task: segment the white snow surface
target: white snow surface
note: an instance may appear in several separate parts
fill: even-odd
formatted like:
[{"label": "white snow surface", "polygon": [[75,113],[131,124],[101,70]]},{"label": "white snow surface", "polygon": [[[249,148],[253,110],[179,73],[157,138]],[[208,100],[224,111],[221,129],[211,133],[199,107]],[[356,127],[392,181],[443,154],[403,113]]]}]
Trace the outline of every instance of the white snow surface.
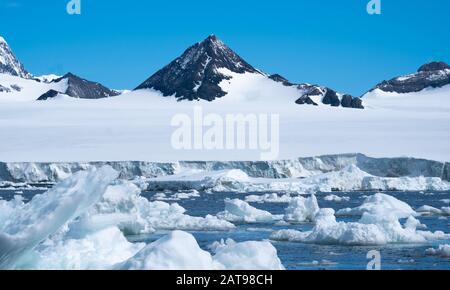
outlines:
[{"label": "white snow surface", "polygon": [[324,200],[327,201],[339,202],[348,201],[350,200],[350,197],[346,196],[340,196],[332,194],[330,195],[328,195],[324,197]]},{"label": "white snow surface", "polygon": [[326,106],[297,106],[294,101],[300,96],[296,90],[275,82],[260,74],[235,74],[223,72],[233,76],[232,80],[224,81],[221,85],[228,95],[211,103],[205,101],[193,102],[177,102],[175,98],[163,97],[160,93],[150,90],[127,92],[117,97],[98,100],[68,99],[63,98],[46,102],[33,101],[55,85],[0,75],[0,85],[17,84],[23,88],[22,92],[0,93],[0,140],[9,140],[0,144],[0,160],[8,162],[53,161],[88,161],[92,160],[109,161],[125,161],[130,160],[153,161],[202,160],[260,160],[262,150],[174,150],[171,144],[171,136],[175,128],[171,126],[171,119],[177,114],[186,114],[193,117],[193,106],[201,106],[204,114],[215,113],[223,117],[227,114],[280,114],[280,153],[277,159],[291,159],[299,157],[358,152],[377,157],[408,156],[443,161],[450,161],[450,104],[449,100],[450,86],[411,94],[396,95],[374,91],[364,97],[366,111]]},{"label": "white snow surface", "polygon": [[[49,83],[41,82],[31,79],[26,79],[6,74],[0,74],[0,85],[10,89],[10,92],[0,92],[0,102],[1,106],[13,106],[9,109],[16,110],[12,108],[17,106],[18,111],[15,113],[22,114],[27,114],[26,111],[21,111],[20,108],[27,104],[35,104],[34,114],[40,114],[39,104],[42,103],[36,101],[41,95],[52,89],[58,91],[64,91],[67,87],[67,81],[62,81],[58,83]],[[22,125],[28,124],[31,129],[40,123],[34,124],[27,123],[32,121],[32,117],[30,116],[23,120]],[[3,111],[0,114],[1,118],[9,119],[7,113]],[[70,102],[70,99],[60,99],[61,102]],[[18,91],[13,89],[14,86],[21,89]],[[13,114],[13,112],[9,112],[9,114]],[[39,119],[35,119],[36,123]],[[30,115],[33,112],[29,111]]]},{"label": "white snow surface", "polygon": [[425,205],[416,209],[417,212],[423,215],[433,215],[450,216],[450,207],[443,207],[439,208],[441,209],[437,208],[431,206]]}]

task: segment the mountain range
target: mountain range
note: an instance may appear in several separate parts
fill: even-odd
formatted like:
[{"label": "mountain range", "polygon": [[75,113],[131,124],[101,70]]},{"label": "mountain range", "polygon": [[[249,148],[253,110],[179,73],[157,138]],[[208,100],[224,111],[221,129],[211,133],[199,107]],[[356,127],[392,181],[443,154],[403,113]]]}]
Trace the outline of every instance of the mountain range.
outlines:
[{"label": "mountain range", "polygon": [[[299,105],[340,107],[358,109],[364,109],[363,101],[365,96],[355,97],[349,94],[342,93],[325,86],[291,82],[279,74],[267,74],[257,69],[246,61],[213,34],[204,40],[190,47],[181,55],[136,87],[134,91],[151,89],[159,92],[165,97],[172,97],[180,101],[190,101],[205,100],[211,102],[225,97],[229,94],[223,85],[239,78],[250,75],[265,79],[275,86],[282,85],[296,90],[297,98],[294,103]],[[11,77],[0,78],[0,94],[15,94],[14,98],[21,94],[27,94],[30,99],[42,101],[62,96],[85,99],[97,99],[118,96],[120,92],[108,88],[102,84],[84,79],[72,73],[68,73],[61,77],[51,76],[35,77],[25,69],[22,63],[18,60],[5,40],[0,36],[0,75]],[[401,94],[416,92],[429,88],[439,88],[450,84],[450,66],[443,62],[431,62],[420,67],[416,73],[400,76],[380,83],[367,92],[372,92],[376,90]],[[18,81],[14,82],[15,78],[29,81]]]}]

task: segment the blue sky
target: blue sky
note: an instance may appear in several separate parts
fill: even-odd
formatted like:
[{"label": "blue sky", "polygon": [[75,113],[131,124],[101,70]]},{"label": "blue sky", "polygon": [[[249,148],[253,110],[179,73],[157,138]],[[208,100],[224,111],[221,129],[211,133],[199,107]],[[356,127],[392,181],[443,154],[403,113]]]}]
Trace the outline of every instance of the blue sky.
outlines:
[{"label": "blue sky", "polygon": [[101,82],[112,88],[134,88],[157,70],[175,58],[191,45],[214,33],[251,64],[268,73],[279,73],[294,82],[308,82],[329,86],[343,92],[359,95],[384,79],[414,71],[423,63],[434,60],[450,61],[450,0],[382,0],[382,15],[370,15],[366,14],[366,5],[369,0],[277,0],[229,0],[225,1],[203,0],[188,1],[184,0],[147,1],[129,0],[82,0],[82,15],[68,16],[65,6],[69,0],[0,0],[0,33],[8,42],[29,71],[37,75],[54,72],[60,74],[70,71],[86,78]]}]

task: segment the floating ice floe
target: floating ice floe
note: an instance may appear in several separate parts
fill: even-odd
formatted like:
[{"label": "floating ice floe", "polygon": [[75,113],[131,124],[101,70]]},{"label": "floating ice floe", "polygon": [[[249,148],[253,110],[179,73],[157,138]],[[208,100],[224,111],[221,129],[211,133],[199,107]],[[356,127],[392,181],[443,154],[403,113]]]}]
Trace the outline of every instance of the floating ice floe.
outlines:
[{"label": "floating ice floe", "polygon": [[193,199],[199,197],[200,197],[200,193],[196,190],[188,190],[190,191],[185,191],[170,193],[163,193],[165,192],[156,193],[153,197],[153,199],[161,201],[176,201],[180,200]]},{"label": "floating ice floe", "polygon": [[[320,209],[314,218],[315,224],[311,231],[302,232],[294,230],[283,230],[275,232],[270,236],[274,240],[321,244],[364,245],[381,245],[391,243],[424,243],[434,240],[449,239],[450,235],[439,231],[435,232],[423,231],[417,229],[424,226],[414,217],[415,213],[410,206],[394,198],[383,195],[375,195],[373,198],[369,197],[362,206],[346,213],[362,214],[361,219],[357,222],[337,222],[334,209]],[[402,225],[399,219],[406,219],[406,222]]]},{"label": "floating ice floe", "polygon": [[217,217],[224,220],[232,222],[247,223],[257,223],[272,222],[281,219],[281,216],[276,215],[272,215],[270,212],[258,209],[250,205],[246,202],[238,199],[225,199],[225,211],[218,213]]},{"label": "floating ice floe", "polygon": [[428,205],[424,205],[416,209],[417,212],[423,215],[433,215],[450,216],[450,207],[442,207],[441,209],[433,207]]},{"label": "floating ice floe", "polygon": [[96,270],[111,269],[113,265],[124,261],[137,254],[141,249],[145,247],[144,243],[130,243],[117,227],[109,227],[80,237],[73,237],[66,235],[60,238],[53,237],[49,239],[35,249],[31,259],[26,259],[19,266],[19,268],[26,269],[61,270],[79,270],[83,269]]},{"label": "floating ice floe", "polygon": [[269,193],[271,194],[253,195],[249,195],[245,197],[245,201],[249,203],[289,203],[292,199],[293,197],[289,194],[279,195],[275,193]]},{"label": "floating ice floe", "polygon": [[226,241],[217,242],[210,246],[214,254],[213,258],[227,269],[240,270],[283,270],[284,267],[278,257],[276,248],[268,241],[250,241],[238,243],[231,239],[227,239]]},{"label": "floating ice floe", "polygon": [[428,249],[424,252],[428,255],[434,256],[438,256],[446,258],[450,257],[450,245],[446,244],[444,245],[439,245],[439,247],[437,249],[431,248]]},{"label": "floating ice floe", "polygon": [[324,200],[327,201],[336,202],[340,202],[349,201],[350,199],[350,197],[342,196],[332,195],[328,195],[324,197]]},{"label": "floating ice floe", "polygon": [[403,218],[407,218],[410,216],[416,216],[417,214],[408,204],[399,200],[392,196],[386,194],[378,193],[366,198],[361,206],[354,208],[350,208],[342,209],[337,212],[337,215],[346,215],[361,216],[365,213],[376,215],[386,214],[393,215],[399,219]]},{"label": "floating ice floe", "polygon": [[280,270],[284,269],[277,255],[276,249],[268,242],[248,242],[236,243],[230,240],[225,243],[215,243],[213,247],[214,256],[201,249],[195,239],[191,234],[180,231],[175,231],[151,244],[148,245],[132,258],[115,266],[116,269],[137,270],[241,270]]},{"label": "floating ice floe", "polygon": [[234,225],[211,215],[204,217],[194,217],[185,214],[185,209],[176,203],[172,204],[160,201],[151,202],[140,195],[141,193],[140,189],[132,183],[122,181],[117,184],[108,187],[102,199],[72,224],[71,229],[76,232],[80,227],[83,232],[90,228],[96,229],[112,226],[117,226],[126,234],[142,234],[151,233],[157,230],[195,230],[204,231],[213,230],[226,231],[234,228]]},{"label": "floating ice floe", "polygon": [[292,199],[288,207],[286,208],[284,217],[282,218],[286,221],[291,222],[310,222],[314,221],[316,215],[319,211],[319,206],[315,195],[311,195],[311,196],[307,198],[301,197],[296,197]]}]

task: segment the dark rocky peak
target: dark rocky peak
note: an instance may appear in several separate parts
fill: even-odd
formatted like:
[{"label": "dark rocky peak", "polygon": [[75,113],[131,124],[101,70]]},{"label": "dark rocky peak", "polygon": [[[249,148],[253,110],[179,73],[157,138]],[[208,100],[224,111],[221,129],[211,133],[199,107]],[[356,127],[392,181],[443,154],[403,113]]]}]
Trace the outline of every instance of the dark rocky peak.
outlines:
[{"label": "dark rocky peak", "polygon": [[277,82],[281,83],[286,86],[293,86],[295,85],[282,76],[278,74],[272,74],[274,75],[270,75],[269,78]]},{"label": "dark rocky peak", "polygon": [[212,35],[202,41],[196,44],[187,49],[182,55],[160,70],[135,89],[153,89],[162,92],[164,96],[174,96],[179,100],[197,100],[202,99],[210,101],[227,95],[219,86],[220,82],[231,77],[221,74],[218,69],[223,68],[235,73],[261,73],[244,60],[214,35]]},{"label": "dark rocky peak", "polygon": [[437,71],[441,70],[450,69],[450,66],[446,63],[441,61],[439,62],[431,62],[427,64],[421,66],[418,70],[418,72],[428,72]]},{"label": "dark rocky peak", "polygon": [[404,93],[410,93],[419,92],[427,88],[439,88],[450,84],[450,68],[445,62],[431,62],[420,67],[416,73],[396,77],[390,80],[386,80],[380,83],[370,91],[377,89],[387,92],[393,92],[401,94]]}]

